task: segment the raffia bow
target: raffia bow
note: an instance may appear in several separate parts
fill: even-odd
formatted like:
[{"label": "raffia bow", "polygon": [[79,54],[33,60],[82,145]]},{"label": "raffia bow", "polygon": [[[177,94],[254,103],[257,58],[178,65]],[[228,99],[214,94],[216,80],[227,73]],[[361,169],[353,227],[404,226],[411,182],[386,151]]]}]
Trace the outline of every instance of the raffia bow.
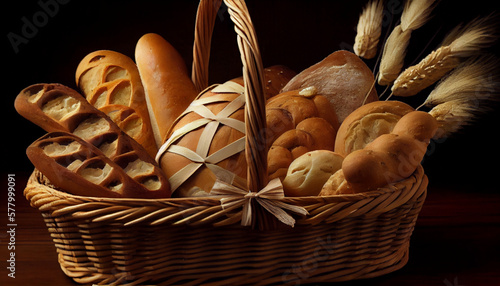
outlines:
[{"label": "raffia bow", "polygon": [[248,226],[252,224],[252,213],[251,200],[254,199],[264,208],[269,212],[275,216],[278,220],[287,225],[294,227],[295,219],[285,211],[285,209],[301,215],[306,215],[309,213],[303,207],[291,205],[281,201],[284,197],[283,187],[279,178],[275,178],[268,183],[268,185],[258,192],[250,192],[220,180],[216,181],[211,191],[210,195],[223,196],[220,200],[223,209],[231,207],[235,205],[243,205],[241,224],[243,226]]}]

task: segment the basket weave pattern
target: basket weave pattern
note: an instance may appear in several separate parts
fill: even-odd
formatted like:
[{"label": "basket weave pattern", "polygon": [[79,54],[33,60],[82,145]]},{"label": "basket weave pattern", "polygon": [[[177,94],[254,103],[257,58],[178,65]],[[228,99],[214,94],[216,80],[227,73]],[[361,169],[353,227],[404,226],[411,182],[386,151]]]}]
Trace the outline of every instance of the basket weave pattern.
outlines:
[{"label": "basket weave pattern", "polygon": [[[241,226],[243,207],[240,203],[225,208],[218,196],[202,198],[175,198],[155,200],[101,198],[76,196],[57,190],[37,169],[32,173],[24,194],[31,204],[41,212],[57,250],[62,271],[77,282],[122,285],[216,284],[258,284],[309,283],[332,281],[341,281],[379,276],[401,268],[408,260],[409,241],[419,212],[426,197],[427,178],[420,165],[415,173],[405,180],[370,193],[340,196],[280,198],[280,202],[305,209],[308,215],[289,214],[295,219],[295,228],[282,224],[250,198],[259,229]],[[259,149],[265,139],[260,131],[265,128],[265,101],[263,97],[262,64],[253,27],[244,1],[225,0],[228,10],[235,25],[243,67],[246,103],[246,155],[248,166],[248,191],[257,192],[267,185],[265,168],[268,154]],[[201,0],[198,10],[195,37],[193,71],[192,79],[200,90],[208,85],[207,74],[210,40],[216,12],[221,4],[221,0],[209,1]]]}]

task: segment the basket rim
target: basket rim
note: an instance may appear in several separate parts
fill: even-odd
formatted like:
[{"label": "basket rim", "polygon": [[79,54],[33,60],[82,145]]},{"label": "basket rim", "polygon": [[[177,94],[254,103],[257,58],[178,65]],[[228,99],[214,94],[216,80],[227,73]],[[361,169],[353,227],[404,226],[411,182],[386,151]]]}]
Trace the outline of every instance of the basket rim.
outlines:
[{"label": "basket rim", "polygon": [[[195,200],[198,201],[202,200],[207,201],[213,200],[219,202],[221,197],[217,196],[183,197],[171,198],[150,199],[144,198],[116,198],[74,195],[63,190],[59,190],[56,186],[51,185],[48,179],[45,175],[35,168],[28,181],[28,185],[31,183],[42,187],[48,192],[59,198],[64,198],[75,199],[83,201],[106,202],[117,203],[119,202],[140,204],[145,202],[148,203],[155,202],[159,203],[164,202],[183,202]],[[378,189],[362,193],[319,196],[284,197],[280,200],[287,202],[296,202],[302,200],[308,200],[324,202],[334,202],[357,201],[368,198],[378,197],[384,194],[391,193],[395,191],[401,191],[401,185],[415,177],[421,177],[423,174],[423,168],[420,164],[415,172],[409,177],[390,185],[388,185]]]},{"label": "basket rim", "polygon": [[[138,224],[156,225],[161,224],[203,226],[209,225],[219,227],[243,223],[243,212],[244,206],[247,202],[241,196],[242,203],[237,203],[228,207],[223,206],[222,202],[227,196],[211,197],[150,199],[138,199],[87,197],[73,195],[53,188],[43,174],[35,169],[28,181],[24,194],[30,205],[46,215],[58,219],[62,223],[75,220],[85,220],[84,223],[105,222],[121,223],[127,226]],[[324,222],[330,223],[348,218],[367,217],[377,216],[383,213],[387,213],[403,205],[419,200],[423,196],[425,200],[428,180],[420,165],[415,172],[408,178],[394,184],[367,193],[325,196],[297,197],[284,197],[270,202],[306,209],[306,214],[293,215],[293,223],[288,225],[293,227],[294,223],[301,225],[313,225]],[[265,216],[265,218],[257,218],[257,223],[271,223],[266,229],[278,229],[277,220],[269,219],[274,217],[261,206],[254,211],[256,215]],[[286,207],[281,209],[289,215],[294,213],[288,213]]]}]

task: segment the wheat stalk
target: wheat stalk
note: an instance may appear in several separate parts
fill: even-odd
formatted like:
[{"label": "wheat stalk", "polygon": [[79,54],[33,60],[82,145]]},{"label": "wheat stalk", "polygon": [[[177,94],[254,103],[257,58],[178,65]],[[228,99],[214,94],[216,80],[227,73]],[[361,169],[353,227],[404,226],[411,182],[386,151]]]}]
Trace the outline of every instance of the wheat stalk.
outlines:
[{"label": "wheat stalk", "polygon": [[459,26],[452,31],[444,40],[442,45],[431,53],[416,65],[407,68],[404,72],[399,75],[391,89],[393,94],[397,96],[412,96],[436,82],[451,70],[459,65],[465,59],[479,53],[483,49],[490,45],[496,40],[495,33],[495,26],[489,21],[489,17],[482,19],[477,19],[473,21],[468,25],[464,27]]},{"label": "wheat stalk", "polygon": [[431,109],[428,113],[431,115],[437,120],[439,128],[434,138],[436,139],[443,138],[447,137],[461,129],[464,126],[469,125],[473,121],[475,117],[474,113],[475,109],[473,104],[469,101],[457,100],[451,100],[438,105]]},{"label": "wheat stalk", "polygon": [[486,110],[484,103],[488,101],[496,101],[500,100],[500,77],[497,71],[499,67],[499,63],[498,59],[488,55],[469,59],[460,65],[447,76],[440,81],[422,105],[433,107],[429,113],[436,118],[444,131],[437,137],[445,137],[471,122],[475,118],[477,114]]},{"label": "wheat stalk", "polygon": [[379,85],[388,85],[394,81],[398,76],[403,66],[407,48],[411,36],[411,32],[425,24],[428,20],[433,7],[434,0],[408,0],[405,4],[401,18],[401,23],[393,29],[385,44],[381,60],[380,71],[379,69],[378,80]]},{"label": "wheat stalk", "polygon": [[357,56],[367,59],[371,59],[375,57],[377,53],[377,48],[382,29],[383,11],[383,0],[372,0],[366,5],[361,14],[357,26],[357,32],[353,49]]}]

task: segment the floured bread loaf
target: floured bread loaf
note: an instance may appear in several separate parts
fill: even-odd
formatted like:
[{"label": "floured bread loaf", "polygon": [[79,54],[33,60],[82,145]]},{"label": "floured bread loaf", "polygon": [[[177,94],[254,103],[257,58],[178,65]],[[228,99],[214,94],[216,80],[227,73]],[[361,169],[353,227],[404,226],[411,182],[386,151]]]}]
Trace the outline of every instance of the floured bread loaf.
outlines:
[{"label": "floured bread loaf", "polygon": [[[135,167],[133,172],[122,169],[119,165],[108,158],[94,146],[72,134],[63,132],[53,132],[41,137],[27,148],[27,156],[35,166],[41,172],[56,186],[75,195],[102,197],[147,198],[165,198],[170,196],[168,189],[160,188],[141,174],[145,171]],[[143,168],[148,164],[142,164]]]},{"label": "floured bread loaf", "polygon": [[75,78],[78,86],[89,102],[95,107],[106,114],[124,131],[131,137],[144,147],[150,156],[154,157],[158,151],[152,130],[148,111],[144,91],[137,67],[131,58],[117,52],[105,50],[93,52],[84,57],[77,67]]},{"label": "floured bread loaf", "polygon": [[280,93],[280,92],[284,87],[297,73],[285,66],[281,65],[276,65],[265,68],[263,72],[264,78],[264,85],[265,83],[264,90],[266,99],[268,99]]},{"label": "floured bread loaf", "polygon": [[411,106],[399,101],[377,101],[364,105],[357,109],[348,116],[341,125],[338,131],[335,143],[335,152],[345,156],[353,151],[361,149],[380,135],[390,133],[401,117],[414,110]]},{"label": "floured bread loaf", "polygon": [[341,50],[334,52],[318,63],[308,68],[301,72],[289,81],[282,91],[288,91],[301,89],[313,86],[317,89],[317,93],[327,97],[334,109],[340,123],[353,111],[362,105],[365,98],[367,96],[366,102],[378,101],[378,97],[375,90],[372,86],[374,82],[374,77],[372,72],[360,58],[351,52]]},{"label": "floured bread loaf", "polygon": [[269,149],[268,156],[268,175],[269,179],[277,178],[284,179],[287,173],[288,167],[293,160],[310,151],[317,150],[328,150],[333,151],[335,138],[338,127],[337,118],[327,99],[321,95],[317,95],[314,88],[305,88],[307,89],[285,92],[280,94],[270,99],[266,105],[266,119],[268,128],[267,137]]},{"label": "floured bread loaf", "polygon": [[293,161],[290,165],[286,176],[283,182],[284,191],[286,196],[317,196],[325,183],[334,173],[342,167],[343,156],[331,151],[325,150],[316,150],[304,154]]},{"label": "floured bread loaf", "polygon": [[169,191],[170,187],[166,178],[158,165],[142,146],[122,131],[111,119],[91,105],[76,91],[68,87],[58,84],[35,84],[24,89],[16,98],[15,107],[19,114],[36,124],[48,132],[55,132],[59,131],[72,133],[98,148],[103,154],[124,169],[135,173],[131,177],[152,191]]}]

